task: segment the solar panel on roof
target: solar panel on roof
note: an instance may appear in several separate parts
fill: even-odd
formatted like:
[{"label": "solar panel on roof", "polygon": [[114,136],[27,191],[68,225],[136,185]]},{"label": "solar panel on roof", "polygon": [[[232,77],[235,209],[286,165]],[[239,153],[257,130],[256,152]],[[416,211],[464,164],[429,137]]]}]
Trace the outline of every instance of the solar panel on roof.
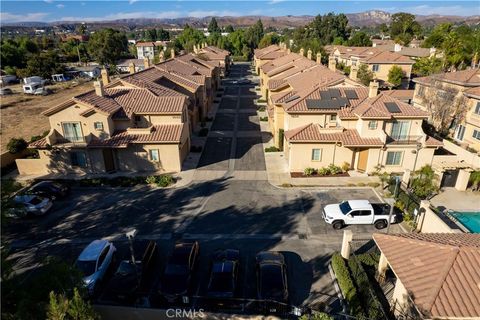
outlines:
[{"label": "solar panel on roof", "polygon": [[334,97],[336,98],[341,97],[341,94],[339,89],[335,88],[330,88],[328,91],[330,95],[330,97]]},{"label": "solar panel on roof", "polygon": [[341,98],[337,98],[339,99],[326,100],[320,99],[306,99],[306,105],[308,109],[339,109],[343,106],[345,106],[345,103],[348,102],[345,97],[343,101]]},{"label": "solar panel on roof", "polygon": [[388,111],[392,113],[400,113],[401,111],[397,104],[394,102],[385,102],[384,104]]},{"label": "solar panel on roof", "polygon": [[284,101],[286,102],[284,103],[287,103],[295,100],[299,98],[299,96],[297,95],[292,95],[294,96],[290,97]]},{"label": "solar panel on roof", "polygon": [[348,99],[358,99],[358,96],[355,90],[345,90],[345,94]]},{"label": "solar panel on roof", "polygon": [[320,91],[320,96],[322,100],[330,100],[331,98],[329,91]]}]

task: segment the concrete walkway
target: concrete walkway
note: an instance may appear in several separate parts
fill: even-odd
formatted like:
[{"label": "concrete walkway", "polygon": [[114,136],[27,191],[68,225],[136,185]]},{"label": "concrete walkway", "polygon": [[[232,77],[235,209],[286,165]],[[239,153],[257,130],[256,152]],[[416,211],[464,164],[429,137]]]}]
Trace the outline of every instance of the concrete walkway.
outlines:
[{"label": "concrete walkway", "polygon": [[464,191],[459,191],[454,188],[445,188],[444,191],[430,200],[431,204],[437,207],[443,207],[455,211],[460,211],[469,212],[480,211],[480,192]]}]

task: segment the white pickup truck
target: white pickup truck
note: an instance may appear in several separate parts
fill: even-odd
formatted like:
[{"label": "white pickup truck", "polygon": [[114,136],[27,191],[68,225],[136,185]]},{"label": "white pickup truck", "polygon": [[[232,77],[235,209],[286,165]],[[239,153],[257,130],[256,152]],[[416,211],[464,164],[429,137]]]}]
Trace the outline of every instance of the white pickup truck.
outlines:
[{"label": "white pickup truck", "polygon": [[[386,228],[390,209],[390,205],[385,203],[371,203],[367,200],[350,200],[348,201],[344,201],[338,204],[332,204],[324,206],[322,214],[325,222],[332,225],[334,229],[340,229],[346,225],[358,224],[373,225],[378,229]],[[392,215],[391,223],[395,223],[397,220],[396,214]]]}]

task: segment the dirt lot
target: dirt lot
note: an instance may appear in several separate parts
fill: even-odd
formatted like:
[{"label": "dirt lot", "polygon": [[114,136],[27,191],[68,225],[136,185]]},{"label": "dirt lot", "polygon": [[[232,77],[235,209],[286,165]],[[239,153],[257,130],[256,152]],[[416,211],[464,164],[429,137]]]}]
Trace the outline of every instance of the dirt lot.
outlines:
[{"label": "dirt lot", "polygon": [[47,96],[39,96],[27,95],[22,93],[22,85],[18,84],[9,86],[15,93],[9,96],[3,96],[0,98],[1,116],[1,130],[0,134],[1,142],[1,152],[6,151],[6,146],[9,140],[14,137],[20,138],[21,137],[28,141],[30,140],[31,136],[38,135],[50,129],[47,117],[40,114],[42,112],[65,101],[67,99],[93,88],[92,82],[88,82],[80,84],[71,82],[66,82],[47,86],[55,92]]}]

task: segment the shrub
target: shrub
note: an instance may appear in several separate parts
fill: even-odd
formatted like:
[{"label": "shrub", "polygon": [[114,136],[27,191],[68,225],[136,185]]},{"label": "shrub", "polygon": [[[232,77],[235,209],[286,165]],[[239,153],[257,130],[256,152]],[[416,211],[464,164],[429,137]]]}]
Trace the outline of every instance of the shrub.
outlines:
[{"label": "shrub", "polygon": [[348,172],[346,171],[350,170],[350,164],[348,162],[344,162],[341,167],[341,168],[343,172]]},{"label": "shrub", "polygon": [[349,270],[345,261],[339,253],[335,253],[332,257],[331,264],[334,271],[340,288],[350,308],[350,313],[351,315],[360,317],[364,316],[364,312],[362,310],[361,304],[359,300],[357,290],[354,284],[350,274]]},{"label": "shrub", "polygon": [[361,187],[365,187],[367,185],[365,183],[361,182],[356,184],[358,185],[357,186]]},{"label": "shrub", "polygon": [[155,184],[157,180],[157,177],[155,176],[148,176],[145,181],[148,184]]},{"label": "shrub", "polygon": [[331,173],[329,168],[327,167],[322,167],[324,168],[320,168],[318,171],[318,173],[321,177],[322,176],[330,175]]},{"label": "shrub", "polygon": [[276,152],[280,151],[277,147],[273,146],[269,146],[271,147],[266,147],[265,150],[265,152]]},{"label": "shrub", "polygon": [[167,187],[175,183],[175,181],[172,175],[170,175],[166,174],[168,175],[163,175],[159,177],[156,178],[158,178],[156,184],[160,187]]},{"label": "shrub", "polygon": [[380,183],[378,182],[369,182],[367,185],[371,187],[376,188],[380,186]]},{"label": "shrub", "polygon": [[306,176],[310,176],[316,173],[317,171],[316,169],[309,167],[307,168],[305,168],[304,171],[304,175]]},{"label": "shrub", "polygon": [[258,111],[263,112],[266,110],[265,106],[260,106],[258,109]]},{"label": "shrub", "polygon": [[334,174],[332,175],[338,174],[342,172],[342,169],[341,168],[337,166],[332,163],[332,164],[329,165],[328,168],[330,172],[330,174]]},{"label": "shrub", "polygon": [[23,138],[13,138],[8,142],[7,147],[8,151],[13,154],[19,153],[23,151],[27,148],[28,144]]},{"label": "shrub", "polygon": [[317,312],[310,315],[303,315],[298,319],[301,320],[334,320],[334,318],[325,313],[321,312],[319,313]]},{"label": "shrub", "polygon": [[264,99],[259,99],[258,98],[257,103],[265,103],[268,102]]},{"label": "shrub", "polygon": [[268,121],[268,117],[260,117],[260,121]]},{"label": "shrub", "polygon": [[198,136],[203,137],[207,136],[209,130],[207,129],[209,128],[201,128],[198,133]]}]

